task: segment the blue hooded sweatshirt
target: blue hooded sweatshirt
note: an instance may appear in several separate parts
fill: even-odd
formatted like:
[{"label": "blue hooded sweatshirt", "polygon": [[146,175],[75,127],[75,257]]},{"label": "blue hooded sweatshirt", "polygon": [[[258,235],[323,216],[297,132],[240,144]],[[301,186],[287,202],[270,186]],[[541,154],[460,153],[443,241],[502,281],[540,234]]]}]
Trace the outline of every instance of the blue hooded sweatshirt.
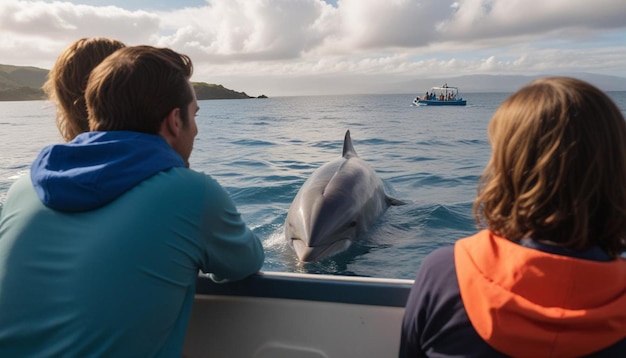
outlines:
[{"label": "blue hooded sweatshirt", "polygon": [[127,131],[111,131],[109,132],[90,132],[81,134],[68,144],[53,145],[44,148],[31,166],[31,179],[38,196],[45,205],[56,210],[74,212],[93,210],[109,203],[140,182],[159,172],[175,167],[186,167],[182,157],[172,149],[161,136]]},{"label": "blue hooded sweatshirt", "polygon": [[265,256],[260,240],[246,226],[228,193],[210,176],[185,167],[183,159],[159,136],[132,132],[117,131],[80,134],[72,143],[54,145],[44,149],[31,167],[31,175],[20,178],[11,186],[0,215],[0,357],[180,357],[194,299],[196,280],[200,269],[216,281],[241,279],[259,271]]}]

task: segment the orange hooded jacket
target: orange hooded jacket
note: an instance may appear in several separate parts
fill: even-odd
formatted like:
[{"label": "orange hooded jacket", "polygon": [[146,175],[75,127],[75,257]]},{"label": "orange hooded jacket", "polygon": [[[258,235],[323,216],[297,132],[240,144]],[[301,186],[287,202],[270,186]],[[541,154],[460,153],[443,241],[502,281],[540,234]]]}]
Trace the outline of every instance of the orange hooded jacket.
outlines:
[{"label": "orange hooded jacket", "polygon": [[473,236],[457,241],[454,250],[456,271],[462,300],[473,327],[484,340],[496,350],[515,357],[554,357],[586,355],[607,347],[626,338],[626,259],[618,259],[607,262],[599,262],[551,254],[522,246],[484,230]]}]

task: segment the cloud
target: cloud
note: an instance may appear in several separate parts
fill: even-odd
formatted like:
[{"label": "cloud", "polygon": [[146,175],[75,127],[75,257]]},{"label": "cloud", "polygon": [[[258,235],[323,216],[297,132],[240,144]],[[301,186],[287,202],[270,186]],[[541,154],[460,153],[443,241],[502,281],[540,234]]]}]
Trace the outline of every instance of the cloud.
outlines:
[{"label": "cloud", "polygon": [[611,29],[624,29],[626,25],[623,18],[626,14],[626,8],[621,1],[605,1],[595,2],[587,1],[549,0],[531,0],[521,1],[499,0],[462,0],[454,5],[455,12],[451,17],[438,25],[439,31],[451,40],[473,40],[471,39],[528,36],[541,36],[547,33],[567,37],[565,30],[576,29],[585,29],[589,31]]},{"label": "cloud", "polygon": [[130,45],[143,44],[171,47],[190,56],[194,61],[197,79],[210,82],[220,80],[225,85],[255,80],[247,88],[258,88],[257,83],[294,83],[299,79],[311,83],[328,81],[311,81],[315,76],[362,84],[368,76],[398,81],[410,77],[430,77],[482,73],[508,73],[531,74],[554,71],[593,72],[626,76],[626,22],[626,9],[622,0],[584,1],[550,0],[338,0],[335,6],[321,0],[209,0],[196,6],[166,11],[129,11],[116,6],[93,6],[62,2],[4,0],[0,4],[0,63],[41,66],[49,68],[60,51],[71,42],[81,37],[106,36],[121,40]]},{"label": "cloud", "polygon": [[0,3],[0,58],[0,62],[6,63],[8,58],[14,58],[15,64],[22,64],[30,62],[34,64],[45,63],[50,65],[54,60],[60,51],[70,43],[82,37],[103,36],[115,38],[131,43],[146,43],[156,34],[160,31],[159,19],[157,15],[142,11],[129,11],[115,7],[98,7],[61,2],[46,3],[41,1],[21,1],[10,0]]},{"label": "cloud", "polygon": [[327,45],[332,44],[337,48],[342,48],[346,51],[368,51],[374,49],[402,47],[412,47],[423,46],[434,40],[436,35],[433,24],[435,20],[443,20],[450,14],[445,2],[431,1],[416,1],[394,0],[385,1],[369,0],[344,0],[339,2],[336,12],[337,30],[327,39]]},{"label": "cloud", "polygon": [[304,52],[319,45],[328,33],[325,25],[330,24],[326,19],[334,11],[333,7],[318,0],[227,0],[210,1],[205,7],[185,9],[162,15],[164,29],[174,31],[172,35],[163,37],[157,42],[161,45],[188,49],[208,60],[220,62],[277,60],[298,58]]}]

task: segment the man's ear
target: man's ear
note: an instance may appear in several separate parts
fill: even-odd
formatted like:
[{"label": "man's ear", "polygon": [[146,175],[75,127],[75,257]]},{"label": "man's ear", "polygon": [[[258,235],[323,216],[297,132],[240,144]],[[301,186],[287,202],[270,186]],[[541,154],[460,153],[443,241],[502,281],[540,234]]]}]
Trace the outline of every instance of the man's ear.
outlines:
[{"label": "man's ear", "polygon": [[180,108],[173,108],[163,120],[158,134],[169,142],[170,139],[174,139],[178,137],[182,128],[182,121],[181,117]]}]

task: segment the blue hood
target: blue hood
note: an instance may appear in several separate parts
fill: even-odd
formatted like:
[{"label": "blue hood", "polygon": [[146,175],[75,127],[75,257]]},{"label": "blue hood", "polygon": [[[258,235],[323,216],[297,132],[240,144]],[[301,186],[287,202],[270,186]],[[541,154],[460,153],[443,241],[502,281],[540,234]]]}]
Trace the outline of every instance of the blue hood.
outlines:
[{"label": "blue hood", "polygon": [[159,172],[175,167],[185,167],[185,161],[180,157],[161,136],[128,131],[110,131],[108,132],[90,132],[81,134],[69,143],[49,146],[44,148],[31,166],[31,180],[38,196],[45,205],[56,210],[71,212],[87,211],[99,208],[112,201],[139,183]]}]

